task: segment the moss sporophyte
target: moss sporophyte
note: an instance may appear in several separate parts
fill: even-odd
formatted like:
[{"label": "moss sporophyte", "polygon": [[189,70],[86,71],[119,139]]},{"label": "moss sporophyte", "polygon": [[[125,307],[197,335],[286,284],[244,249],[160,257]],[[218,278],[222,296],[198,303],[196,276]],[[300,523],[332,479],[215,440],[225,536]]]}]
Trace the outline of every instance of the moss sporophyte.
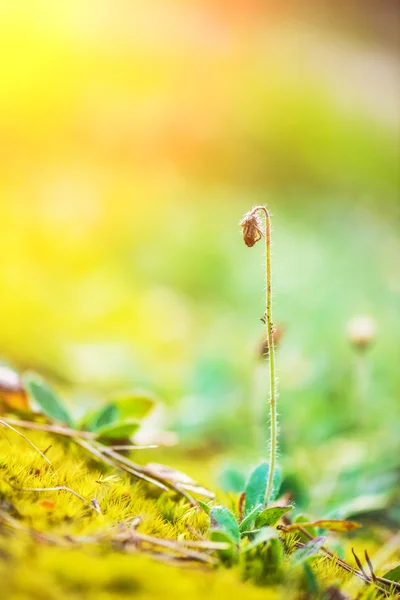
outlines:
[{"label": "moss sporophyte", "polygon": [[[244,242],[249,247],[253,246],[264,237],[265,239],[265,268],[266,290],[266,306],[265,313],[262,319],[266,326],[267,330],[269,370],[270,388],[270,398],[269,402],[270,414],[270,451],[269,472],[265,498],[265,504],[267,504],[273,490],[273,481],[276,464],[277,448],[277,410],[276,406],[277,398],[277,388],[275,374],[275,361],[274,330],[272,318],[272,293],[271,288],[272,284],[271,265],[271,223],[270,214],[265,206],[256,206],[252,210],[245,214],[240,223],[242,230]],[[259,213],[263,213],[265,218],[265,231],[262,230],[262,225]]]}]

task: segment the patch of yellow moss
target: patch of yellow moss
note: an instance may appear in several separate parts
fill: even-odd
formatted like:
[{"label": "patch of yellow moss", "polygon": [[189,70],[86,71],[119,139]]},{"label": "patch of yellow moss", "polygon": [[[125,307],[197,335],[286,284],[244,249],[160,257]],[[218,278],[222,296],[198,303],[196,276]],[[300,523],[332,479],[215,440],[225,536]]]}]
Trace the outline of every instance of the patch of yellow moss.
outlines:
[{"label": "patch of yellow moss", "polygon": [[[11,504],[11,513],[16,512],[22,521],[40,531],[50,531],[59,535],[90,533],[103,530],[112,525],[130,518],[140,516],[142,520],[140,527],[140,532],[166,538],[175,539],[181,534],[191,537],[185,524],[187,520],[182,519],[188,508],[187,503],[175,497],[173,501],[167,493],[160,495],[157,488],[151,488],[141,482],[133,482],[126,473],[117,473],[112,477],[107,477],[103,465],[95,462],[85,450],[73,442],[40,432],[27,432],[27,436],[43,451],[48,448],[46,455],[52,462],[52,467],[26,441],[7,430],[6,437],[0,438],[0,499]],[[86,499],[87,504],[67,491],[23,492],[16,488],[49,488],[65,485]],[[202,511],[191,511],[188,518],[191,526],[202,532],[208,523]],[[92,499],[96,499],[101,509],[100,515],[89,505]]]},{"label": "patch of yellow moss", "polygon": [[[12,523],[0,519],[0,568],[1,598],[17,600],[117,600],[133,596],[139,600],[179,598],[222,600],[237,597],[250,600],[300,599],[305,591],[301,587],[296,591],[299,581],[295,573],[292,584],[289,580],[279,585],[264,588],[242,581],[240,566],[230,569],[201,566],[180,567],[164,564],[131,546],[129,552],[122,552],[109,542],[98,541],[98,536],[110,531],[122,521],[141,516],[140,533],[171,540],[193,539],[193,530],[206,535],[208,519],[204,512],[190,508],[185,500],[143,483],[132,481],[128,475],[111,471],[97,462],[81,447],[70,440],[40,432],[24,432],[52,462],[52,467],[24,440],[12,432],[1,428],[0,447],[0,512],[15,519]],[[315,567],[319,581],[325,585],[346,581],[347,576],[328,560],[321,560]],[[80,543],[68,543],[65,547],[51,544],[32,533],[32,529],[62,539],[66,536],[86,538]],[[17,488],[46,488],[65,486],[77,492],[86,502],[65,491],[48,491],[42,492],[22,491]],[[102,513],[97,513],[89,503],[95,497]],[[365,590],[366,600],[372,590]]]}]

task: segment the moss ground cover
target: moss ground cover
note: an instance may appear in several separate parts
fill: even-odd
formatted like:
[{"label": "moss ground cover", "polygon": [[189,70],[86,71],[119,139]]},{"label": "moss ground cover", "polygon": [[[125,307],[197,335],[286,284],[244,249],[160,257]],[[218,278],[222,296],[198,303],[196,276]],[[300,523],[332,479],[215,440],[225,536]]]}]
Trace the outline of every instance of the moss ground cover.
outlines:
[{"label": "moss ground cover", "polygon": [[[168,555],[152,555],[155,547],[119,547],[107,537],[120,524],[141,516],[139,531],[144,534],[170,540],[194,540],[193,531],[202,536],[207,536],[208,519],[204,511],[190,508],[187,502],[165,493],[159,494],[142,483],[133,483],[125,475],[112,477],[72,442],[60,440],[54,435],[30,432],[30,437],[39,448],[49,448],[47,453],[53,464],[53,469],[22,439],[11,433],[1,437],[0,526],[0,569],[3,597],[40,599],[81,598],[124,598],[133,595],[139,598],[199,598],[204,597],[223,598],[242,593],[247,598],[299,598],[308,593],[303,573],[288,571],[282,579],[266,574],[262,556],[254,557],[253,565],[242,563],[229,569],[187,561],[186,566],[165,564]],[[336,585],[350,585],[351,576],[325,558],[320,558],[314,564],[315,575],[321,590]],[[48,488],[62,484],[88,499],[97,498],[101,511],[101,515],[66,491],[32,492],[21,491],[16,488]],[[379,597],[371,589],[367,589],[360,598]],[[366,543],[371,554],[378,549],[378,545],[370,541]],[[355,579],[349,589],[359,589],[359,583]],[[353,541],[345,543],[347,555]],[[258,587],[270,579],[268,588]],[[396,558],[392,553],[389,563]]]}]

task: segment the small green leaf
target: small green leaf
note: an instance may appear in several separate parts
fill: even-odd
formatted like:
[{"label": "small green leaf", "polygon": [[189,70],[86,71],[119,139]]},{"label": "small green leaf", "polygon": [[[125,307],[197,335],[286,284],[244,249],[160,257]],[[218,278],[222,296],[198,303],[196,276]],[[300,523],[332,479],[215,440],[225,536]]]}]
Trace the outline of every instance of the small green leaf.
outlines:
[{"label": "small green leaf", "polygon": [[311,597],[316,597],[318,593],[319,589],[318,582],[315,574],[310,564],[306,560],[303,564],[304,576],[306,584],[308,591],[311,595]]},{"label": "small green leaf", "polygon": [[292,556],[292,561],[294,565],[301,564],[310,558],[318,555],[319,551],[324,544],[326,539],[325,537],[318,537],[306,544],[301,548],[295,551]]},{"label": "small green leaf", "polygon": [[127,419],[132,419],[141,420],[149,414],[156,404],[156,399],[149,393],[137,391],[138,392],[122,393],[112,396],[112,403],[116,405],[119,413],[119,418],[122,422]]},{"label": "small green leaf", "polygon": [[49,385],[38,375],[34,373],[27,373],[23,375],[23,383],[30,396],[34,399],[46,415],[53,419],[66,424],[71,427],[73,426],[73,421],[70,415],[60,399]]},{"label": "small green leaf", "polygon": [[244,516],[247,516],[257,505],[262,504],[264,505],[269,471],[269,464],[265,462],[257,466],[251,473],[245,488],[245,501]]},{"label": "small green leaf", "polygon": [[277,531],[272,528],[266,527],[257,532],[252,541],[241,549],[241,553],[245,553],[254,548],[260,545],[273,539],[278,537]]},{"label": "small green leaf", "polygon": [[[293,524],[304,524],[309,523],[313,520],[305,514],[303,513],[299,513],[301,514],[296,515],[293,520]],[[317,537],[317,532],[315,528],[311,526],[305,526],[306,530],[315,538]],[[304,537],[305,537],[304,534],[299,531],[300,535]]]},{"label": "small green leaf", "polygon": [[280,468],[276,467],[274,472],[273,479],[273,489],[269,499],[269,502],[273,502],[277,497],[279,493],[282,481],[282,473]]},{"label": "small green leaf", "polygon": [[222,490],[230,492],[239,493],[243,492],[245,485],[245,477],[241,471],[233,466],[228,466],[219,474],[218,479],[219,486]]},{"label": "small green leaf", "polygon": [[219,529],[224,531],[237,543],[239,543],[240,537],[239,529],[237,521],[233,513],[227,508],[223,506],[215,506],[210,510],[211,526],[214,529]]},{"label": "small green leaf", "polygon": [[263,504],[259,504],[242,520],[240,524],[239,529],[241,532],[247,531],[254,523],[261,512],[263,508]]},{"label": "small green leaf", "polygon": [[275,537],[277,538],[272,538],[269,542],[268,550],[267,555],[268,564],[270,568],[274,569],[275,573],[278,573],[282,565],[284,557],[284,549],[279,537]]},{"label": "small green leaf", "polygon": [[97,431],[102,428],[110,425],[114,423],[118,420],[118,410],[115,404],[108,404],[93,415],[86,427],[87,430],[93,432]]},{"label": "small green leaf", "polygon": [[256,527],[273,526],[279,521],[281,517],[291,510],[294,507],[290,506],[284,507],[275,507],[265,508],[258,516],[255,523]]},{"label": "small green leaf", "polygon": [[398,565],[398,566],[388,572],[384,575],[383,574],[383,578],[387,579],[396,583],[400,583],[400,565]]},{"label": "small green leaf", "polygon": [[339,538],[334,538],[336,539],[330,539],[329,542],[329,548],[337,557],[342,559],[343,560],[345,559],[346,553],[345,547],[343,543]]},{"label": "small green leaf", "polygon": [[123,422],[119,422],[100,428],[96,432],[99,438],[118,440],[123,439],[129,439],[139,428],[141,424],[137,421],[132,419],[128,419]]},{"label": "small green leaf", "polygon": [[251,529],[253,530],[249,530],[241,531],[241,535],[242,539],[244,536],[253,536],[257,533],[262,531],[262,529]]},{"label": "small green leaf", "polygon": [[356,517],[372,511],[377,511],[386,509],[389,501],[389,494],[385,491],[384,493],[374,494],[369,494],[358,496],[350,501],[336,506],[330,511],[329,518],[339,518]]},{"label": "small green leaf", "polygon": [[224,542],[229,544],[229,548],[222,550],[217,551],[218,556],[227,564],[232,564],[237,561],[238,555],[238,546],[232,538],[226,531],[219,529],[210,529],[210,537],[211,541],[218,542]]},{"label": "small green leaf", "polygon": [[206,503],[198,499],[196,501],[198,504],[204,511],[207,515],[210,515],[211,510],[211,506],[210,506]]}]

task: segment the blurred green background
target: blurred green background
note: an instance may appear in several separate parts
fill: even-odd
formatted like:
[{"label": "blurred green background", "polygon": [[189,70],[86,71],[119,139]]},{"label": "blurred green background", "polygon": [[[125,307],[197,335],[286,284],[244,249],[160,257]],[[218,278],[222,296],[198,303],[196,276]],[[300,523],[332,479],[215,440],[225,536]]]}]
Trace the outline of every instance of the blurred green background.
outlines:
[{"label": "blurred green background", "polygon": [[[241,216],[255,204],[266,203],[273,213],[274,320],[284,328],[277,355],[280,392],[281,461],[287,475],[287,486],[298,490],[298,501],[305,501],[309,484],[315,508],[343,498],[399,489],[400,357],[400,245],[399,226],[400,104],[398,8],[395,2],[279,3],[250,0],[178,1],[74,0],[64,3],[15,0],[0,3],[0,48],[3,66],[0,87],[0,207],[1,357],[20,369],[35,368],[65,392],[76,414],[105,400],[114,390],[136,387],[152,390],[162,399],[164,408],[148,427],[177,431],[181,456],[201,457],[207,470],[217,473],[224,455],[246,464],[267,452],[267,424],[260,411],[267,397],[267,377],[258,352],[263,336],[264,289],[262,248],[246,249],[237,226]],[[375,320],[376,336],[365,352],[358,352],[347,332],[349,319],[364,314]]]}]

